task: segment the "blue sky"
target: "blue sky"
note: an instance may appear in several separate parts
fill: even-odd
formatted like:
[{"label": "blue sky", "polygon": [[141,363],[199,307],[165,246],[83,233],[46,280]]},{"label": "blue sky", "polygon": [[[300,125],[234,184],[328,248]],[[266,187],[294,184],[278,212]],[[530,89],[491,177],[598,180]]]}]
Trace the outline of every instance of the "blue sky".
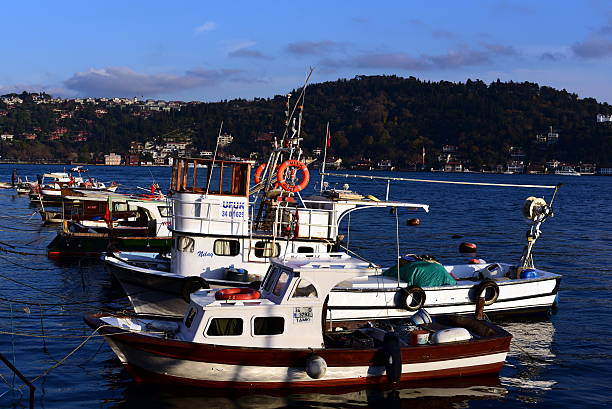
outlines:
[{"label": "blue sky", "polygon": [[601,101],[612,102],[612,2],[608,0],[558,1],[467,0],[461,1],[312,1],[308,2],[258,1],[108,1],[103,2],[69,1],[24,1],[2,3],[0,94],[24,91],[45,91],[59,97],[139,97],[172,100],[217,101],[221,99],[267,97],[282,94],[301,85],[309,67],[314,67],[313,82],[320,82],[363,75],[391,74],[428,80],[464,81],[469,78],[490,81],[531,81],[576,93],[581,97],[593,97]]}]

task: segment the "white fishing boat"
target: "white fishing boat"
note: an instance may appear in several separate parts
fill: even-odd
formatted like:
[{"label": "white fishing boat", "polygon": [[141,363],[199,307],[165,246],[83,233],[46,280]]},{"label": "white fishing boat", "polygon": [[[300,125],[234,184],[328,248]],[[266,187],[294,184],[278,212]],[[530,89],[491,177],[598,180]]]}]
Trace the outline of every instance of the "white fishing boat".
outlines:
[{"label": "white fishing boat", "polygon": [[561,168],[555,171],[555,175],[570,176],[581,176],[581,173],[577,172],[572,166],[562,166]]},{"label": "white fishing boat", "polygon": [[85,316],[87,324],[102,334],[127,370],[138,381],[184,384],[208,387],[263,389],[336,387],[363,384],[388,384],[401,381],[418,380],[497,373],[503,365],[509,348],[512,335],[487,321],[458,315],[444,315],[431,318],[424,309],[404,320],[381,320],[362,325],[350,325],[356,323],[326,320],[327,298],[340,283],[374,275],[377,269],[366,262],[352,258],[331,256],[327,258],[277,260],[266,275],[260,290],[245,288],[231,288],[220,290],[201,290],[191,296],[189,307],[182,319],[163,319],[102,313]]},{"label": "white fishing boat", "polygon": [[34,202],[55,202],[60,201],[62,196],[73,194],[75,190],[94,192],[108,192],[115,193],[119,186],[115,181],[108,185],[91,177],[84,179],[79,172],[78,177],[65,172],[55,172],[53,173],[46,173],[39,176],[39,180],[37,186],[30,195],[30,200]]},{"label": "white fishing boat", "polygon": [[[138,312],[182,315],[185,301],[194,289],[212,286],[244,286],[262,280],[272,258],[291,253],[324,253],[338,250],[341,244],[339,226],[353,211],[372,208],[402,208],[414,210],[429,210],[427,205],[391,201],[362,196],[347,189],[335,190],[320,190],[318,194],[303,198],[300,192],[309,184],[310,176],[300,146],[301,96],[293,110],[288,109],[287,127],[282,139],[273,141],[273,149],[268,160],[257,167],[252,176],[254,162],[211,159],[179,158],[173,161],[169,200],[172,205],[172,227],[173,241],[170,267],[158,270],[158,258],[152,259],[152,268],[143,268],[142,255],[136,254],[136,264],[131,264],[132,254],[106,255],[105,260],[114,267],[112,271],[124,288]],[[296,119],[291,115],[297,110]]]},{"label": "white fishing boat", "polygon": [[[273,257],[285,257],[292,254],[323,254],[338,251],[342,246],[340,226],[343,221],[350,227],[350,214],[361,209],[390,208],[397,214],[400,208],[429,211],[429,205],[388,200],[390,180],[424,181],[420,180],[359,175],[332,175],[384,180],[388,183],[384,201],[343,189],[326,190],[322,179],[319,194],[303,198],[300,193],[309,182],[309,170],[301,161],[299,128],[288,128],[284,136],[275,142],[270,158],[256,169],[253,178],[255,185],[251,187],[252,162],[208,159],[178,158],[173,163],[169,198],[172,208],[172,230],[173,240],[170,258],[126,252],[105,255],[104,259],[125,290],[137,313],[182,316],[191,293],[200,288],[236,286],[251,286],[257,288]],[[450,312],[473,313],[476,293],[486,291],[488,313],[522,313],[548,311],[554,303],[561,276],[533,268],[531,249],[539,234],[539,225],[552,214],[552,206],[530,197],[525,212],[532,225],[529,234],[529,251],[518,264],[498,261],[478,266],[471,265],[445,266],[446,270],[457,275],[458,290],[427,288],[418,292],[434,314]],[[381,276],[368,283],[361,283],[346,289],[335,289],[332,312],[348,319],[352,318],[403,315],[414,306],[410,301],[407,309],[398,302],[398,289],[408,286],[399,277],[395,279]],[[553,186],[535,186],[490,184],[496,186],[541,187],[557,188]],[[363,298],[367,292],[373,300]],[[472,184],[467,182],[447,182],[463,184]],[[477,185],[491,185],[486,183],[473,183]],[[417,307],[425,304],[415,301]],[[528,268],[531,273],[521,273]]]}]

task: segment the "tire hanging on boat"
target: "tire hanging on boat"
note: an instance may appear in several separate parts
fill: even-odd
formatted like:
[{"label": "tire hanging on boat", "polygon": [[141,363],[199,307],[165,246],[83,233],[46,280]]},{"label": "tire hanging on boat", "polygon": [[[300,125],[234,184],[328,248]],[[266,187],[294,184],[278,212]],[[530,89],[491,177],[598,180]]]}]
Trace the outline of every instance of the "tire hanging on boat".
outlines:
[{"label": "tire hanging on boat", "polygon": [[182,286],[181,293],[183,300],[188,303],[190,302],[190,295],[194,292],[200,289],[210,289],[209,285],[205,279],[201,277],[197,276],[184,277]]},{"label": "tire hanging on boat", "polygon": [[[279,184],[285,191],[292,192],[298,192],[304,189],[308,185],[310,178],[309,171],[305,164],[300,161],[296,160],[287,160],[281,164],[278,168],[277,173],[277,180]],[[297,184],[292,184],[286,181],[285,172],[288,168],[292,168],[291,170],[291,174],[293,177],[294,171],[301,170],[303,175],[302,180]]]},{"label": "tire hanging on boat", "polygon": [[[421,287],[413,285],[409,287],[400,289],[398,293],[398,307],[405,309],[408,311],[416,311],[420,309],[424,306],[426,299],[426,293]],[[409,297],[411,297],[411,301],[407,302]]]},{"label": "tire hanging on boat", "polygon": [[[482,297],[485,301],[484,305],[487,306],[491,305],[496,302],[499,296],[499,288],[496,282],[490,279],[486,279],[476,286],[476,293],[475,302],[478,302],[478,299]],[[487,294],[490,289],[492,292],[492,296],[487,299]]]}]

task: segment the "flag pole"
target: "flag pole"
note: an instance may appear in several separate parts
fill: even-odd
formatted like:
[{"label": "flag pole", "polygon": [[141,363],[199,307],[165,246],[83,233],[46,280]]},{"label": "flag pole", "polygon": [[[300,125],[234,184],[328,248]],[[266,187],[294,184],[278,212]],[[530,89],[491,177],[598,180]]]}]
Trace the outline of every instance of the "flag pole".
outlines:
[{"label": "flag pole", "polygon": [[322,193],[323,189],[323,185],[325,172],[326,160],[327,148],[330,143],[330,137],[329,122],[327,122],[326,131],[325,144],[323,161],[321,167],[321,176],[320,189],[320,193]]}]

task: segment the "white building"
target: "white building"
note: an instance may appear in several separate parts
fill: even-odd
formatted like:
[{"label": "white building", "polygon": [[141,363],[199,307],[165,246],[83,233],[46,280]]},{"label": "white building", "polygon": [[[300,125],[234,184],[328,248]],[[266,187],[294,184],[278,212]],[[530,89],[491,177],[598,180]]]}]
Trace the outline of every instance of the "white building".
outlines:
[{"label": "white building", "polygon": [[105,158],[105,165],[120,165],[121,163],[121,155],[116,154],[111,152],[110,154],[104,156]]},{"label": "white building", "polygon": [[599,123],[608,122],[612,122],[612,114],[610,115],[598,114],[597,117],[597,122]]},{"label": "white building", "polygon": [[233,136],[230,134],[223,134],[218,137],[218,143],[220,147],[223,147],[227,146],[231,144],[233,140]]}]

